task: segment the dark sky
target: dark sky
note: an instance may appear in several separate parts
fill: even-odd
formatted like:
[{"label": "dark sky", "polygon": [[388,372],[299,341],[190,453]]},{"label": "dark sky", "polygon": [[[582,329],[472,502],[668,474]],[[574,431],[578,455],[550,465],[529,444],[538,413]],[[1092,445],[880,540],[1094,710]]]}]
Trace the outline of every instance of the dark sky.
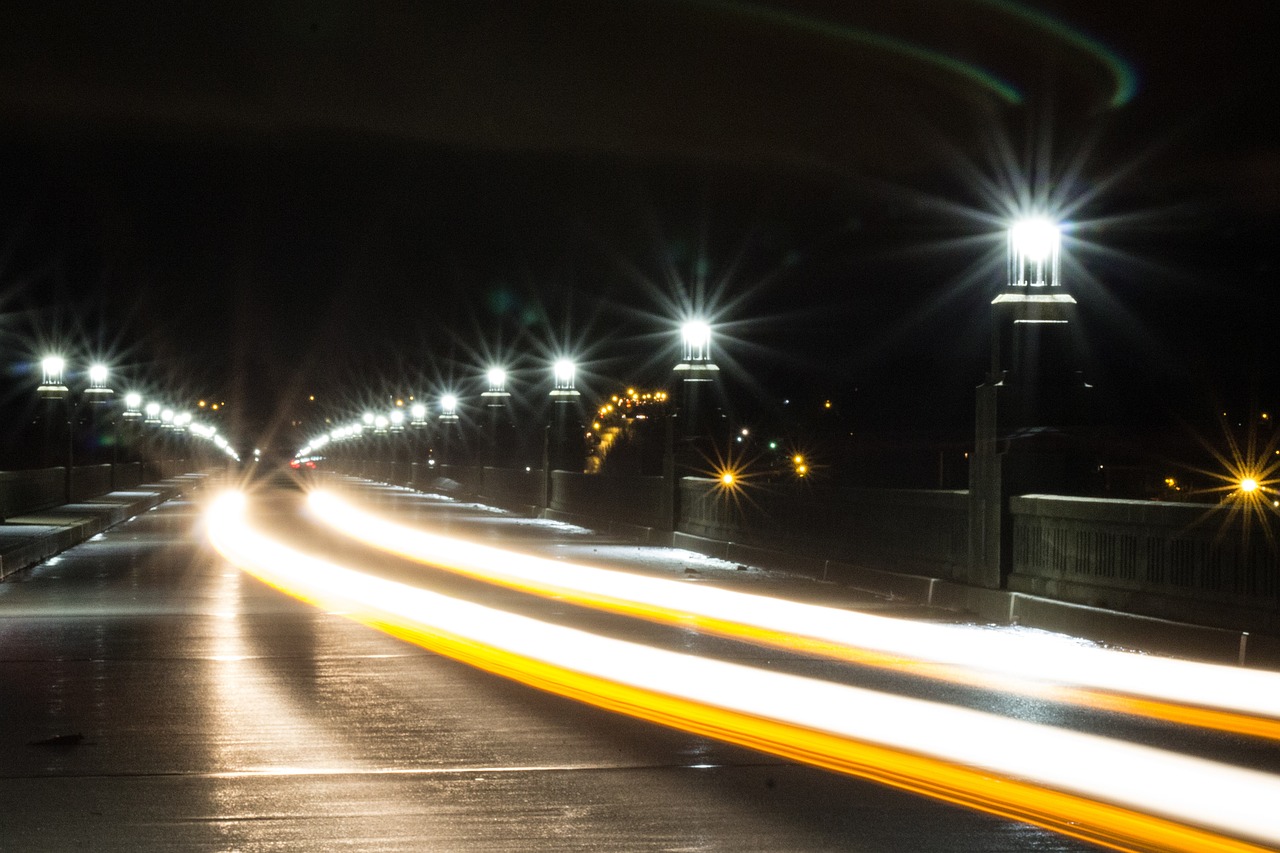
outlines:
[{"label": "dark sky", "polygon": [[683,306],[701,305],[716,319],[721,360],[752,406],[766,409],[784,396],[833,396],[871,421],[935,419],[965,435],[986,355],[986,305],[1002,278],[1002,222],[1036,198],[1069,221],[1066,281],[1081,300],[1092,375],[1115,399],[1117,419],[1198,414],[1280,394],[1273,364],[1280,192],[1275,5],[1265,0],[1229,4],[911,0],[880,4],[650,0],[388,4],[266,1],[238,4],[8,3],[0,14],[0,291],[10,400],[30,393],[25,362],[51,343],[128,366],[136,380],[175,395],[226,397],[252,426],[298,411],[309,393],[343,408],[356,393],[464,390],[493,353],[522,370],[518,382],[542,383],[546,358],[562,348],[582,357],[588,386],[607,392],[618,382],[663,382],[675,357],[673,327]]}]

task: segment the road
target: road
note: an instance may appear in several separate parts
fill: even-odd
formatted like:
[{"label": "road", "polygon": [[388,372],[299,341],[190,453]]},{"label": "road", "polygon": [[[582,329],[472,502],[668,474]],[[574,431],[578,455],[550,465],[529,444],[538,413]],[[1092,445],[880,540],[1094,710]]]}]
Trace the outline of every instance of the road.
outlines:
[{"label": "road", "polygon": [[[275,590],[228,562],[205,537],[211,487],[162,505],[0,585],[0,850],[385,850],[1066,851],[1096,848],[1058,833],[612,712],[489,674]],[[602,635],[771,670],[904,694],[1157,745],[1174,745],[1216,759],[1275,771],[1280,751],[1243,736],[1190,733],[1170,724],[1042,702],[963,684],[939,685],[911,676],[636,620],[429,571],[329,530],[302,511],[300,491],[265,485],[252,495],[252,519],[277,540],[380,576]],[[858,593],[670,550],[641,549],[578,529],[386,488],[367,487],[359,497],[406,522],[557,559],[595,562],[694,585],[739,589],[914,619],[938,619],[936,615]]]}]

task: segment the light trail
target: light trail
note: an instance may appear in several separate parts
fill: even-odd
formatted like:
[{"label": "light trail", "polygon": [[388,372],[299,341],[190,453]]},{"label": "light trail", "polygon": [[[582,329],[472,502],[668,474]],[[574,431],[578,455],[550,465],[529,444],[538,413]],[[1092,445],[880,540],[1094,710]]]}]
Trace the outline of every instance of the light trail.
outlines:
[{"label": "light trail", "polygon": [[374,547],[476,579],[611,612],[698,629],[713,634],[968,685],[1006,690],[1056,701],[1280,741],[1280,674],[1095,648],[1067,646],[1041,638],[974,631],[889,618],[650,577],[523,554],[400,525],[363,510],[329,492],[317,489],[308,495],[308,508],[325,524]]},{"label": "light trail", "polygon": [[233,492],[218,499],[210,509],[208,536],[225,559],[281,591],[485,670],[597,706],[1052,829],[1065,834],[1125,850],[1204,851],[1260,851],[1280,843],[1280,777],[985,713],[651,648],[542,622],[357,572],[285,547],[245,524],[245,497]]}]

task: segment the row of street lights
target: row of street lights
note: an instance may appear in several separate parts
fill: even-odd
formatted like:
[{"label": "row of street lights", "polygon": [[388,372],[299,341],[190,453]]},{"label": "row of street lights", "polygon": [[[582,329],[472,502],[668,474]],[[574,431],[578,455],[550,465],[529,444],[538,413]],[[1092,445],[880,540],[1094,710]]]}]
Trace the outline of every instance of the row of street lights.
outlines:
[{"label": "row of street lights", "polygon": [[[358,439],[366,435],[383,436],[412,430],[422,432],[431,426],[430,411],[427,403],[419,401],[410,405],[407,418],[403,408],[398,406],[385,413],[365,411],[359,417],[312,438],[296,452],[298,458],[317,456],[333,442],[345,442]],[[674,368],[676,378],[684,384],[713,381],[720,369],[711,358],[711,326],[703,320],[692,320],[682,325],[683,358]],[[579,407],[581,392],[576,388],[577,366],[572,359],[559,358],[550,365],[552,384],[548,397],[553,405],[552,438],[559,444],[568,431],[568,422]],[[492,416],[508,408],[512,395],[507,388],[508,373],[503,367],[490,367],[485,376],[489,388],[479,395],[483,404]],[[452,393],[442,395],[437,402],[439,412],[435,418],[447,440],[451,432],[450,426],[459,422],[459,397]],[[554,450],[552,454],[563,458],[565,454]]]},{"label": "row of street lights", "polygon": [[[84,372],[85,384],[74,391],[68,380],[68,366],[65,357],[50,354],[41,360],[41,382],[37,389],[37,397],[51,404],[62,403],[66,434],[63,463],[66,471],[66,500],[71,501],[73,470],[75,466],[74,448],[76,423],[81,406],[88,404],[94,413],[104,410],[116,399],[114,389],[109,385],[110,369],[102,363],[91,363]],[[191,414],[156,400],[144,401],[142,393],[131,391],[123,395],[123,407],[118,416],[128,425],[142,424],[159,429],[161,434],[190,435],[209,442],[230,459],[239,461],[239,456],[228,440],[219,434],[215,426],[196,422]],[[114,437],[113,461],[118,461],[118,449],[121,438],[119,420],[113,420]],[[97,431],[96,422],[92,428]]]},{"label": "row of street lights", "polygon": [[[1012,223],[1007,232],[1007,283],[991,302],[996,336],[993,340],[991,382],[997,386],[1004,375],[1010,385],[1021,381],[1033,389],[1037,381],[1037,365],[1022,362],[1035,355],[1035,342],[1055,343],[1074,316],[1075,300],[1062,283],[1060,260],[1062,228],[1045,216],[1031,216]],[[682,358],[674,367],[677,439],[690,445],[714,431],[709,415],[718,396],[715,389],[721,370],[712,357],[712,328],[704,319],[692,319],[680,326]],[[313,456],[331,442],[356,440],[368,433],[375,435],[398,433],[408,428],[425,429],[431,424],[426,403],[416,402],[407,417],[397,408],[386,414],[373,412],[313,438],[297,452],[299,456]],[[552,404],[551,437],[569,433],[560,429],[582,396],[575,386],[577,368],[571,359],[560,358],[550,365],[552,386],[548,396]],[[488,371],[489,389],[480,395],[486,408],[501,408],[508,402],[507,372],[498,366]],[[439,397],[437,422],[443,426],[458,422],[458,397],[454,393]],[[1017,424],[1019,415],[1033,422],[1039,413],[1020,411],[1027,406],[1021,398],[1009,401],[999,420]],[[1033,393],[1021,395],[1033,400]]]}]

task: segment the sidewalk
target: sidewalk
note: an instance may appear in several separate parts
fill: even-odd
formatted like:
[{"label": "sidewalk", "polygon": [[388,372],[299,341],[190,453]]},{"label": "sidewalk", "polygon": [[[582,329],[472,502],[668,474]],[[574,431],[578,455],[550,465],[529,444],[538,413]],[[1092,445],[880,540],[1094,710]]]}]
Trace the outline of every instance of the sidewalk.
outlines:
[{"label": "sidewalk", "polygon": [[131,489],[112,492],[83,502],[64,505],[37,512],[12,517],[0,524],[0,580],[85,541],[105,530],[180,494],[205,478],[200,474],[187,474],[152,484],[143,484]]}]

